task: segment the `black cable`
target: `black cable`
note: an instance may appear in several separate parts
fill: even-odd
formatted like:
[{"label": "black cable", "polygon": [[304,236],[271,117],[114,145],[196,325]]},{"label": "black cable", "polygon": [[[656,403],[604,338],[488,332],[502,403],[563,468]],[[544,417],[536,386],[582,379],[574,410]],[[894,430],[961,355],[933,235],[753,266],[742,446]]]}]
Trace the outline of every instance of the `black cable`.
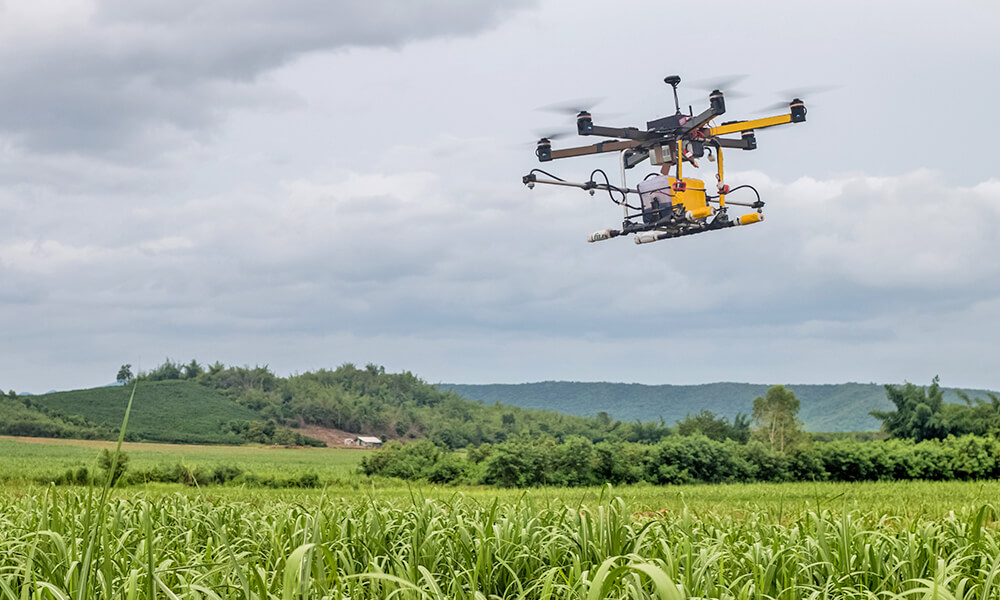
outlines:
[{"label": "black cable", "polygon": [[529,173],[529,175],[537,172],[541,173],[558,181],[563,182],[567,181],[552,174],[540,169],[532,169]]},{"label": "black cable", "polygon": [[[594,177],[595,173],[599,173],[604,177],[609,195],[614,203],[621,204],[626,201],[626,192],[610,184],[609,178],[604,170],[596,169],[590,174],[590,182],[594,183]],[[615,200],[612,190],[617,191],[622,194],[622,201]]]},{"label": "black cable", "polygon": [[[746,184],[730,189],[727,195],[731,194],[733,192],[743,188],[749,188],[755,193],[757,200],[751,207],[759,209],[763,207],[765,203],[761,200],[758,192],[753,186]],[[708,200],[718,199],[721,194],[719,195],[705,195]]]},{"label": "black cable", "polygon": [[654,172],[649,174],[642,180],[644,181],[649,179],[652,177],[660,176],[660,174]]},{"label": "black cable", "polygon": [[743,188],[748,188],[752,190],[755,194],[758,202],[762,201],[761,200],[760,196],[757,190],[752,186],[748,184],[744,184],[730,189],[729,193],[736,191]]},{"label": "black cable", "polygon": [[[616,204],[623,205],[632,210],[643,210],[642,208],[632,206],[627,203],[627,191],[612,185],[606,173],[600,169],[595,169],[590,175],[590,182],[594,184],[594,174],[599,173],[603,176],[606,182],[606,188],[612,201]],[[620,201],[616,199],[612,191],[613,190],[622,194],[622,198]]]}]

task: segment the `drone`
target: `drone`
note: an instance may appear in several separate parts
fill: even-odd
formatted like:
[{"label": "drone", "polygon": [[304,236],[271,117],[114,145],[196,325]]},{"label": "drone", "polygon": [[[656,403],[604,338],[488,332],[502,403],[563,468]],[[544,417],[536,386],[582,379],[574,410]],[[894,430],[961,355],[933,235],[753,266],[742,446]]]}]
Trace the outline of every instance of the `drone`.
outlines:
[{"label": "drone", "polygon": [[[586,241],[595,242],[632,234],[636,245],[762,222],[764,201],[751,185],[729,186],[724,179],[723,148],[749,151],[757,148],[755,130],[806,121],[806,107],[802,100],[795,98],[788,105],[789,113],[751,120],[728,121],[713,127],[709,122],[726,112],[724,93],[717,88],[710,92],[708,108],[696,116],[690,108],[687,115],[681,111],[677,93],[680,77],[672,74],[663,80],[673,88],[676,114],[647,122],[645,131],[634,127],[619,128],[595,125],[590,111],[582,110],[576,115],[577,133],[582,136],[598,136],[612,139],[587,146],[553,149],[551,136],[539,138],[534,154],[542,164],[559,159],[616,152],[620,153],[621,186],[612,185],[605,171],[595,168],[587,182],[577,183],[565,180],[539,169],[533,169],[521,180],[530,190],[539,184],[575,187],[588,191],[592,197],[596,191],[607,191],[613,202],[624,207],[624,219],[621,229],[605,229],[590,234]],[[683,176],[685,163],[698,167],[698,160],[704,158],[717,165],[715,189],[710,193],[703,180]],[[627,187],[626,170],[634,168],[647,159],[654,166],[660,167],[660,173],[651,173],[634,187]],[[754,202],[734,201],[727,196],[741,189],[749,189],[757,196]],[[733,205],[751,210],[739,216],[728,214]],[[629,204],[629,195],[638,195],[638,204]],[[594,180],[599,173],[604,178],[603,183]]]}]

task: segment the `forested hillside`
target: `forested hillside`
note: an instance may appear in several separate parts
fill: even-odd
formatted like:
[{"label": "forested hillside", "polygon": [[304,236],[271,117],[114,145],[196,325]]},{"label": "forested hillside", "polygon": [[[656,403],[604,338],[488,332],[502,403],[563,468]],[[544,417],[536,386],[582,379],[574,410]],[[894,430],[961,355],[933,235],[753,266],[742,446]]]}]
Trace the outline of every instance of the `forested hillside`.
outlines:
[{"label": "forested hillside", "polygon": [[[764,394],[770,385],[737,383],[716,383],[700,385],[650,385],[615,383],[551,382],[481,385],[439,384],[440,389],[453,391],[462,396],[487,403],[498,402],[527,408],[553,410],[569,414],[593,416],[605,411],[611,418],[626,421],[657,421],[661,418],[668,425],[705,409],[734,420],[737,413],[752,414],[753,399]],[[893,406],[886,396],[885,387],[881,384],[846,383],[826,385],[787,385],[802,402],[799,417],[808,431],[840,432],[879,430],[881,422],[868,413],[873,410],[887,410]],[[945,390],[946,402],[962,402],[954,390]],[[988,392],[981,390],[965,390],[971,396],[985,397]]]},{"label": "forested hillside", "polygon": [[[409,372],[387,374],[381,366],[369,365],[362,369],[348,363],[334,370],[321,370],[279,378],[264,367],[226,367],[216,364],[192,377],[200,384],[217,389],[271,422],[286,426],[309,424],[392,439],[426,438],[442,446],[453,448],[503,441],[514,435],[548,435],[558,440],[575,434],[596,441],[613,438],[634,441],[654,441],[668,434],[668,430],[657,424],[620,423],[604,418],[575,416],[549,411],[530,410],[515,406],[477,403],[429,384]],[[160,376],[154,371],[147,378]]]},{"label": "forested hillside", "polygon": [[102,439],[111,436],[111,429],[99,427],[82,416],[76,415],[61,415],[43,407],[34,402],[37,397],[6,395],[0,392],[0,435],[29,436],[63,438]]},{"label": "forested hillside", "polygon": [[28,396],[9,395],[3,399],[9,410],[0,410],[0,433],[53,437],[87,437],[110,438],[117,434],[134,379],[139,379],[127,436],[130,441],[158,441],[180,443],[257,443],[287,445],[320,444],[296,431],[305,424],[389,439],[428,439],[449,449],[503,441],[515,435],[549,436],[558,441],[575,434],[597,442],[604,440],[655,442],[671,432],[658,423],[623,423],[601,417],[584,417],[496,404],[485,405],[439,389],[408,372],[390,373],[373,364],[360,369],[350,364],[281,378],[264,366],[228,366],[218,363],[205,367],[194,361],[184,365],[168,360],[156,368],[133,376],[130,367],[124,364],[118,378],[124,385]]}]

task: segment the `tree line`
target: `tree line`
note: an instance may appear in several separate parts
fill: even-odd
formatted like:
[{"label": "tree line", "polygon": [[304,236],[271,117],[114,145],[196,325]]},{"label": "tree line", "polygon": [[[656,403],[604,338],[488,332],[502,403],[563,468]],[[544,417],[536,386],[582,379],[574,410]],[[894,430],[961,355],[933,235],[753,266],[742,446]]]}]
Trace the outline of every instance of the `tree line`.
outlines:
[{"label": "tree line", "polygon": [[445,450],[426,440],[405,444],[390,441],[383,449],[362,460],[362,474],[443,483],[485,484],[506,487],[561,486],[591,486],[605,483],[622,484],[744,483],[748,482],[994,479],[1000,477],[1000,442],[997,438],[968,435],[923,441],[895,440],[864,442],[842,440],[801,446],[789,452],[781,452],[756,439],[742,445],[731,440],[717,441],[698,435],[669,437],[655,444],[616,442],[593,443],[579,436],[560,442],[523,437],[498,444],[471,448],[463,455]]},{"label": "tree line", "polygon": [[741,482],[987,479],[1000,477],[1000,402],[992,395],[989,402],[962,397],[966,404],[950,406],[943,403],[937,377],[927,389],[911,384],[885,387],[897,410],[871,413],[883,420],[885,432],[892,438],[884,441],[862,441],[846,438],[817,443],[803,431],[797,416],[799,401],[785,386],[772,386],[764,396],[755,399],[752,421],[741,415],[732,423],[705,411],[677,423],[677,435],[649,444],[609,441],[595,442],[579,435],[561,440],[522,436],[497,444],[485,444],[468,448],[464,456],[448,452],[428,441],[409,444],[390,443],[375,455],[362,459],[362,474],[445,483],[491,484],[506,487],[555,486],[584,486],[605,483],[623,484],[645,482],[653,484]]}]

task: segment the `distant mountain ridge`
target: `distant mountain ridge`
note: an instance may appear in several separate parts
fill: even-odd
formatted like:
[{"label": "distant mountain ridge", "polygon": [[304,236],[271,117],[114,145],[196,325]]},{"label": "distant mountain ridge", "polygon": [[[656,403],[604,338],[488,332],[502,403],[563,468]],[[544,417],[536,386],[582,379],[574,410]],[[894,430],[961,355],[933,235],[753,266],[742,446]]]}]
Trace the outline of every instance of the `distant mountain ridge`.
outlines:
[{"label": "distant mountain ridge", "polygon": [[[704,409],[733,419],[738,412],[751,415],[754,398],[763,395],[771,385],[725,382],[695,385],[650,385],[625,383],[546,381],[520,384],[438,384],[439,389],[452,391],[464,397],[490,404],[498,402],[533,409],[542,409],[583,416],[594,416],[603,411],[615,419],[626,421],[656,421],[662,418],[668,425]],[[840,384],[786,384],[801,402],[799,417],[807,430],[818,432],[869,431],[880,429],[880,421],[869,415],[870,410],[893,410],[894,406],[887,400],[884,385],[872,383],[844,383]],[[948,388],[945,397],[945,402],[961,402],[954,390]],[[986,398],[987,390],[965,389],[970,396]]]}]

